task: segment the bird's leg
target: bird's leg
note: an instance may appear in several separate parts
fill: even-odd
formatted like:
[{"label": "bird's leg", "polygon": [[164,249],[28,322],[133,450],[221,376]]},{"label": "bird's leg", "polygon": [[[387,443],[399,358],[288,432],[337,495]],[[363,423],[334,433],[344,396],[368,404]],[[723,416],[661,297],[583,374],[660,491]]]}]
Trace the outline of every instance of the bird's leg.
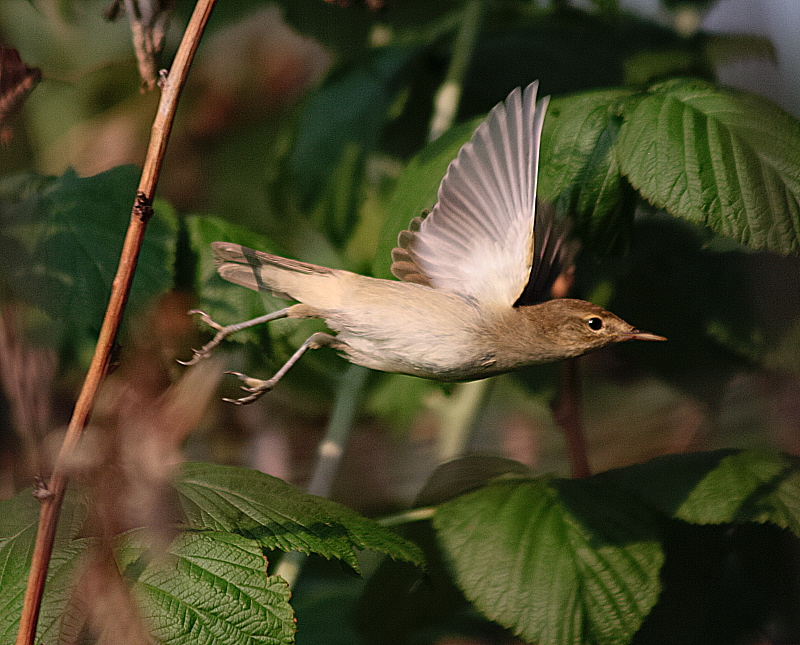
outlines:
[{"label": "bird's leg", "polygon": [[225,373],[237,376],[244,384],[241,389],[251,394],[238,399],[225,398],[224,401],[240,405],[248,404],[256,400],[265,393],[271,390],[298,360],[310,349],[316,349],[324,346],[339,347],[345,344],[333,336],[323,332],[317,332],[308,338],[275,374],[274,376],[267,380],[256,379],[241,373],[230,371]]},{"label": "bird's leg", "polygon": [[226,338],[232,334],[242,330],[278,319],[284,318],[288,316],[290,307],[242,322],[225,326],[220,325],[211,319],[205,312],[198,310],[192,310],[187,313],[191,314],[199,314],[201,322],[202,321],[217,331],[217,333],[211,341],[198,350],[193,350],[193,357],[186,361],[177,360],[177,362],[183,365],[189,366],[195,364],[201,360],[209,357],[214,349]]}]

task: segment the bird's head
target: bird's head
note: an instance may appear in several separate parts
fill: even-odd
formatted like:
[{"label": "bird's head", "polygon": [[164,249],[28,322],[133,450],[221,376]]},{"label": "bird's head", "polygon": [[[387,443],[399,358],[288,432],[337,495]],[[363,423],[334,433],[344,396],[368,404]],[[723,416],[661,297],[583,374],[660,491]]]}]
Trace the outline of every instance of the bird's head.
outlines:
[{"label": "bird's head", "polygon": [[552,348],[556,356],[550,360],[579,356],[590,351],[613,344],[630,340],[663,341],[667,338],[639,330],[612,313],[586,301],[571,299],[554,299],[537,305],[519,308],[520,312],[527,318]]}]

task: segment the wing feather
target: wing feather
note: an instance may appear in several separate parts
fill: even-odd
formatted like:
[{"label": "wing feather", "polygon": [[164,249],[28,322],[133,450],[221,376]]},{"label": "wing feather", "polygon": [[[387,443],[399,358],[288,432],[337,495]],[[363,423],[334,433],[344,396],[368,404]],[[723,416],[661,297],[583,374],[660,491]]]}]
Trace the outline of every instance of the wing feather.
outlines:
[{"label": "wing feather", "polygon": [[540,137],[548,97],[536,103],[537,83],[532,83],[523,91],[515,89],[504,102],[496,105],[451,163],[439,189],[438,200],[431,213],[409,231],[401,233],[399,240],[401,254],[393,254],[396,263],[392,269],[397,277],[420,282],[425,280],[433,287],[470,296],[485,303],[512,306],[523,292],[531,274]]}]

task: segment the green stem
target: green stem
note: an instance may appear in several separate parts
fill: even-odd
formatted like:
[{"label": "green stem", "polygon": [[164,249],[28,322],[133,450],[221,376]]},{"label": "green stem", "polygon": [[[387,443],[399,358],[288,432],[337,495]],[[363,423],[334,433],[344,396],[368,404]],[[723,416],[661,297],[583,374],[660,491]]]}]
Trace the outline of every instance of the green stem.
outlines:
[{"label": "green stem", "polygon": [[480,30],[483,12],[484,0],[470,0],[464,8],[461,25],[457,34],[449,67],[444,81],[437,92],[434,102],[435,109],[429,128],[428,140],[432,141],[436,139],[453,124],[461,97],[465,77],[471,61],[475,46]]},{"label": "green stem", "polygon": [[323,497],[328,496],[334,482],[360,406],[364,392],[369,369],[356,365],[350,365],[344,375],[338,388],[333,410],[326,429],[325,435],[317,449],[317,458],[311,480],[307,488],[307,493]]},{"label": "green stem", "polygon": [[466,453],[476,416],[485,401],[491,379],[485,379],[478,381],[459,384],[438,411],[441,421],[441,429],[438,442],[439,461],[443,463],[462,456]]},{"label": "green stem", "polygon": [[377,521],[381,526],[390,527],[402,525],[424,520],[431,519],[436,511],[436,507],[424,507],[411,509],[397,514],[381,518]]},{"label": "green stem", "polygon": [[[334,406],[325,434],[317,449],[317,457],[311,479],[306,491],[311,494],[327,498],[333,485],[363,397],[369,369],[356,365],[350,365],[344,375],[337,390]],[[273,574],[282,577],[292,588],[299,576],[306,556],[301,552],[292,551],[283,555]]]}]

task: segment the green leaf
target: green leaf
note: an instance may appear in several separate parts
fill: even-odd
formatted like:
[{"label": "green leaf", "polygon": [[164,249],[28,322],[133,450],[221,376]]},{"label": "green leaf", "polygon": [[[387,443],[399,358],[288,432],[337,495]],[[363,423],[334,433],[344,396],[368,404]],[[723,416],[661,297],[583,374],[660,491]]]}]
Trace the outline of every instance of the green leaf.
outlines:
[{"label": "green leaf", "polygon": [[393,558],[420,564],[424,561],[419,549],[377,523],[337,503],[300,492],[285,482],[260,472],[241,468],[196,463],[184,465],[182,474],[176,484],[184,511],[192,528],[231,532],[250,537],[267,549],[293,550],[341,559],[358,571],[355,549],[368,549],[386,554]]},{"label": "green leaf", "polygon": [[[0,643],[11,643],[15,641],[39,518],[40,504],[28,489],[9,499],[0,502],[0,588]],[[94,540],[86,537],[81,537],[87,510],[75,494],[68,492],[62,508],[47,577],[46,587],[36,633],[36,643],[54,643],[60,640],[65,623],[70,619],[64,613],[74,585],[74,574],[84,555]]]},{"label": "green leaf", "polygon": [[657,526],[654,515],[632,504],[628,496],[588,481],[561,481],[539,478],[499,482],[441,505],[434,516],[434,525],[444,550],[453,567],[458,584],[467,596],[487,617],[513,630],[521,638],[543,644],[627,643],[657,600],[660,588],[658,574],[664,557],[657,539]]},{"label": "green leaf", "polygon": [[[98,330],[103,318],[131,213],[140,171],[134,166],[121,166],[91,177],[80,178],[70,169],[60,178],[30,178],[27,190],[14,196],[5,190],[3,208],[11,217],[5,217],[0,235],[0,264],[5,278],[18,297],[42,309],[53,317],[92,331]],[[131,292],[132,308],[145,303],[172,287],[177,227],[174,212],[160,203],[148,226]]]},{"label": "green leaf", "polygon": [[724,451],[660,457],[646,463],[604,473],[598,477],[610,479],[639,497],[643,502],[669,517],[697,524],[769,522],[788,529],[800,537],[800,465],[795,458],[779,454],[752,450],[735,453]]},{"label": "green leaf", "polygon": [[[134,576],[133,592],[139,604],[144,618],[159,642],[181,644],[209,642],[234,645],[249,644],[288,644],[294,642],[295,625],[293,611],[289,603],[290,589],[281,577],[267,575],[267,563],[259,546],[255,541],[227,532],[182,533],[164,554],[160,554]],[[146,552],[146,543],[141,543],[142,531],[134,531],[122,540],[118,555],[121,565],[129,574],[138,568],[139,560]]]},{"label": "green leaf", "polygon": [[449,129],[436,140],[428,145],[409,162],[399,178],[388,207],[388,215],[384,224],[373,267],[374,276],[386,278],[390,276],[391,252],[396,245],[399,232],[407,228],[410,221],[424,210],[433,208],[437,200],[439,185],[450,163],[456,156],[460,148],[471,136],[475,129],[483,120],[484,116]]},{"label": "green leaf", "polygon": [[621,170],[647,200],[673,214],[709,227],[716,232],[753,247],[784,254],[800,250],[800,122],[765,99],[739,91],[717,89],[709,83],[697,80],[674,80],[652,87],[625,109],[625,121],[620,129],[617,152]]},{"label": "green leaf", "polygon": [[644,86],[659,80],[676,76],[691,75],[698,70],[698,59],[697,52],[686,49],[676,48],[653,51],[642,51],[634,54],[624,61],[624,79],[622,84],[629,87],[635,87]]},{"label": "green leaf", "polygon": [[598,253],[603,254],[616,245],[618,238],[626,239],[633,219],[634,204],[627,182],[621,177],[614,148],[622,120],[619,114],[619,107],[632,92],[623,88],[590,92],[552,100],[544,124],[539,175],[539,196],[545,201],[555,204],[559,212],[572,218],[582,239]]},{"label": "green leaf", "polygon": [[757,451],[722,451],[660,457],[644,464],[608,471],[584,480],[536,479],[496,480],[485,487],[439,506],[433,524],[460,587],[482,613],[526,639],[540,643],[628,643],[656,602],[660,587],[659,576],[663,558],[663,529],[670,520],[703,525],[770,523],[800,533],[800,461],[793,457]]},{"label": "green leaf", "polygon": [[[258,472],[206,464],[187,464],[177,487],[192,527],[178,535],[165,554],[152,555],[146,531],[136,529],[118,538],[117,557],[120,568],[134,582],[133,591],[141,606],[142,614],[161,643],[219,642],[224,643],[292,643],[295,628],[287,584],[280,578],[267,575],[263,548],[283,548],[341,558],[357,569],[355,549],[370,549],[407,561],[419,563],[423,560],[419,549],[378,524],[338,504],[300,493],[285,483]],[[11,499],[0,502],[0,627],[0,642],[14,642],[38,520],[39,504],[28,490]],[[37,633],[37,642],[56,643],[71,626],[67,603],[71,596],[76,568],[96,539],[85,537],[86,504],[80,494],[69,492],[63,506]]]}]

